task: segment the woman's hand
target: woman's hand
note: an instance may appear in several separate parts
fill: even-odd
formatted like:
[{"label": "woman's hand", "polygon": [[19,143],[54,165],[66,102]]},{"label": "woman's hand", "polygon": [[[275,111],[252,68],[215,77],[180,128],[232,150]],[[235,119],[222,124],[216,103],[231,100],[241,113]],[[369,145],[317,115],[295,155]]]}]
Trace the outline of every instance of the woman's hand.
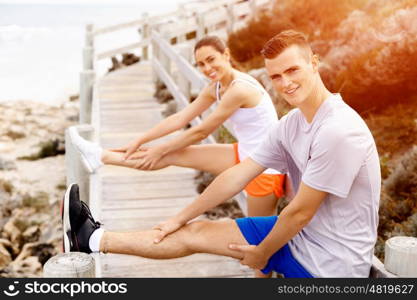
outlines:
[{"label": "woman's hand", "polygon": [[152,229],[156,230],[160,230],[159,231],[155,239],[154,238],[154,243],[158,243],[163,240],[166,236],[176,231],[181,228],[184,224],[176,219],[177,218],[171,218],[153,227]]},{"label": "woman's hand", "polygon": [[161,159],[164,156],[163,151],[161,148],[156,146],[156,147],[149,148],[145,149],[141,148],[140,151],[137,152],[130,156],[129,159],[134,160],[138,160],[134,167],[135,168],[142,170],[153,170],[157,164]]},{"label": "woman's hand", "polygon": [[242,265],[246,265],[250,267],[250,268],[262,270],[267,264],[269,257],[265,257],[265,255],[260,249],[260,248],[254,245],[244,245],[230,244],[229,247],[231,249],[239,252],[243,254],[243,258],[240,261]]},{"label": "woman's hand", "polygon": [[141,139],[135,139],[127,144],[127,145],[120,147],[121,148],[110,149],[110,151],[117,152],[124,152],[124,154],[123,159],[125,160],[129,159],[132,155],[134,153],[140,148],[142,148],[141,146],[142,144],[140,140]]}]

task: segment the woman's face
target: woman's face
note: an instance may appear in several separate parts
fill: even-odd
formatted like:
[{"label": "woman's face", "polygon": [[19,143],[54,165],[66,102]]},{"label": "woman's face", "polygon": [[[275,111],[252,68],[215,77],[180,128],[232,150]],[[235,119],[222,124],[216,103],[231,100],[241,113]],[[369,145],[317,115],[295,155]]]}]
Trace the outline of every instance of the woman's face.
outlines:
[{"label": "woman's face", "polygon": [[199,70],[207,77],[212,81],[219,81],[224,75],[230,71],[231,67],[229,50],[227,48],[224,53],[217,51],[214,47],[210,46],[203,46],[195,51],[195,59]]}]

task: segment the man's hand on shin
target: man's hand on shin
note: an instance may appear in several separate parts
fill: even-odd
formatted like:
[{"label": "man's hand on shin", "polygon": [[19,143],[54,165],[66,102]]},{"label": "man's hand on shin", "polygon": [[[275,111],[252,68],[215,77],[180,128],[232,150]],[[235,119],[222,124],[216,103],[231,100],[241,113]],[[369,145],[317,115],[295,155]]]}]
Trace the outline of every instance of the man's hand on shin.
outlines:
[{"label": "man's hand on shin", "polygon": [[242,265],[246,265],[250,267],[250,268],[257,269],[261,270],[262,269],[266,266],[269,258],[265,254],[261,249],[261,248],[255,245],[244,245],[230,244],[229,247],[231,249],[240,252],[243,256],[244,257],[240,261]]},{"label": "man's hand on shin", "polygon": [[158,243],[162,241],[166,236],[176,231],[181,228],[184,224],[175,218],[171,218],[153,227],[152,229],[157,230],[159,231],[155,239],[154,238],[154,243]]}]

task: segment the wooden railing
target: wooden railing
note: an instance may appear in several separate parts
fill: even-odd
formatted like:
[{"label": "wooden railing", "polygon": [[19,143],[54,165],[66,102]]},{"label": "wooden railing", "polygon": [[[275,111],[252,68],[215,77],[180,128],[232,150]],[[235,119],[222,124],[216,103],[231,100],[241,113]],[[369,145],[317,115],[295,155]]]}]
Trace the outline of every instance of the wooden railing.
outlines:
[{"label": "wooden railing", "polygon": [[[80,73],[80,125],[76,127],[82,135],[90,140],[97,141],[100,129],[99,114],[93,112],[98,110],[100,105],[97,90],[97,84],[99,77],[96,73],[96,64],[100,61],[130,51],[140,49],[141,60],[152,60],[154,82],[162,81],[176,100],[179,108],[185,107],[190,101],[190,97],[193,90],[200,90],[208,83],[192,64],[192,48],[196,40],[208,34],[216,34],[226,38],[227,34],[240,27],[252,15],[259,9],[267,9],[272,1],[264,0],[221,0],[208,3],[194,3],[181,5],[177,11],[155,16],[150,16],[145,12],[141,19],[97,29],[91,24],[86,25],[85,44],[82,50],[83,62],[83,69]],[[72,143],[67,133],[67,178],[72,181],[83,182],[80,187],[81,196],[87,203],[94,193],[88,193],[92,186],[97,184],[96,175],[88,175],[77,160],[78,154],[73,150]],[[96,53],[95,40],[98,36],[114,33],[129,28],[137,28],[141,39],[134,43],[113,49]],[[242,209],[246,212],[246,203],[242,194],[237,197]],[[209,113],[207,111],[202,117],[195,118],[190,124],[194,126],[201,123],[203,118]],[[215,143],[215,139],[211,134],[204,142],[209,143]],[[226,123],[226,128],[233,134],[232,128]]]}]

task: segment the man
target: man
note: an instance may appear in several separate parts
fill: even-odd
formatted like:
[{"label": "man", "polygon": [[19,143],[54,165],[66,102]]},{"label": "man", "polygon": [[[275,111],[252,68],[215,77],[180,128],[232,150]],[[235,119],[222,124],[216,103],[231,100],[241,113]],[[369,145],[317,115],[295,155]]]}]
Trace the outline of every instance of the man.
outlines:
[{"label": "man", "polygon": [[[64,205],[64,235],[66,251],[100,251],[136,255],[155,259],[179,257],[201,252],[230,256],[255,269],[261,269],[265,274],[273,270],[287,277],[368,277],[377,235],[378,211],[381,182],[379,160],[373,137],[363,120],[336,94],[331,94],[325,87],[318,72],[319,62],[317,56],[313,54],[304,35],[294,31],[284,31],[267,42],[262,52],[266,68],[275,88],[295,109],[282,118],[255,152],[246,160],[220,174],[206,190],[197,199],[178,214],[149,231],[131,232],[105,232],[92,218],[86,205],[79,201],[77,186],[73,184],[66,192]],[[266,168],[273,168],[290,176],[296,195],[282,211],[279,217],[258,217],[221,221],[189,221],[211,208],[234,196]]]}]

